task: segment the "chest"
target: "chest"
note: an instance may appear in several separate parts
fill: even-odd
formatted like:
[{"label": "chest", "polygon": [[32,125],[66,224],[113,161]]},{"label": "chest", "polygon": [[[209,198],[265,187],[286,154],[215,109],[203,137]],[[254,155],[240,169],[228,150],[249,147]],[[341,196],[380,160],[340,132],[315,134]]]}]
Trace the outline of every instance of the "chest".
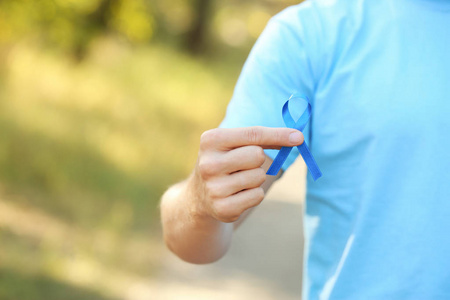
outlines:
[{"label": "chest", "polygon": [[314,102],[314,108],[311,126],[312,142],[317,150],[321,151],[325,154],[329,151],[342,151],[363,143],[375,143],[379,141],[408,142],[414,143],[416,138],[429,139],[431,143],[439,137],[450,139],[450,31],[442,28],[438,33],[431,30],[420,32],[415,36],[413,31],[394,26],[391,31],[382,36],[380,32],[357,42],[351,41],[344,51],[337,56],[326,80],[319,85]]}]

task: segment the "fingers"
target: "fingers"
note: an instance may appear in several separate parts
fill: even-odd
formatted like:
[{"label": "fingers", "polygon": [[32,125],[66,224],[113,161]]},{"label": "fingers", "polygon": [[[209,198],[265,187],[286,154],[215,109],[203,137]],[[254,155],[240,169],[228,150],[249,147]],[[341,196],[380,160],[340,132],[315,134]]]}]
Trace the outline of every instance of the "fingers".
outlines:
[{"label": "fingers", "polygon": [[262,185],[266,179],[266,175],[264,169],[260,168],[255,169],[247,170],[234,173],[228,176],[219,177],[214,179],[209,180],[206,187],[208,196],[213,199],[220,199],[228,197],[237,193],[241,191],[258,187]]},{"label": "fingers", "polygon": [[236,128],[226,129],[214,129],[206,132],[202,135],[202,139],[201,145],[209,147],[213,146],[217,149],[222,150],[228,150],[243,146],[256,145],[269,149],[278,149],[284,146],[296,146],[302,144],[304,139],[302,132],[289,128],[273,128],[257,126],[255,127]]},{"label": "fingers", "polygon": [[223,169],[224,173],[230,174],[237,171],[246,170],[257,168],[261,167],[266,160],[266,156],[263,149],[259,146],[245,146],[238,148],[234,149],[228,152],[224,156],[224,158],[227,162]]},{"label": "fingers", "polygon": [[225,175],[228,175],[237,171],[253,169],[261,167],[266,160],[266,156],[262,148],[258,146],[247,146],[243,147],[237,148],[227,152],[208,152],[201,156],[198,163],[200,172],[203,178],[208,178]]},{"label": "fingers", "polygon": [[238,219],[241,214],[249,208],[259,204],[264,196],[264,190],[260,187],[266,180],[265,170],[260,167],[265,163],[266,159],[263,148],[280,148],[284,146],[292,147],[303,143],[303,134],[296,129],[286,128],[249,127],[247,128],[221,129],[214,129],[206,132],[201,136],[199,155],[196,168],[197,185],[199,196],[197,197],[209,215],[224,222],[232,222]]},{"label": "fingers", "polygon": [[228,223],[237,221],[242,213],[248,209],[255,206],[259,205],[264,198],[264,190],[260,187],[256,187],[256,188],[245,190],[221,200],[214,203],[214,214],[216,219],[220,221]]},{"label": "fingers", "polygon": [[224,222],[235,222],[244,211],[259,204],[264,199],[264,191],[261,187],[266,178],[264,169],[260,168],[237,172],[230,175],[209,180],[206,184],[205,193],[210,202],[212,216],[218,220]]},{"label": "fingers", "polygon": [[263,149],[259,146],[245,146],[223,153],[211,153],[201,158],[200,165],[201,170],[205,177],[211,177],[229,174],[239,171],[253,169],[261,167],[264,163],[266,159],[266,156]]}]

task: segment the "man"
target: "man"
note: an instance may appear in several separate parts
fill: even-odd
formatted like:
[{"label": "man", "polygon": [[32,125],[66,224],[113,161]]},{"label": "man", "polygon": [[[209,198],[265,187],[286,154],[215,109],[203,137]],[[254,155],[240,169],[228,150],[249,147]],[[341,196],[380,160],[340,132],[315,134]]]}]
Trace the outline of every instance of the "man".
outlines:
[{"label": "man", "polygon": [[[162,214],[165,239],[169,247],[183,259],[196,263],[212,262],[224,255],[230,244],[233,230],[263,198],[263,193],[277,177],[264,178],[263,174],[276,154],[273,150],[265,150],[266,160],[261,150],[301,144],[304,137],[294,130],[285,128],[281,114],[282,105],[294,91],[306,94],[312,101],[312,117],[303,134],[323,174],[315,183],[308,174],[305,223],[305,273],[303,287],[303,299],[450,299],[450,155],[448,151],[450,141],[450,0],[312,0],[289,8],[272,19],[251,52],[242,72],[221,128],[208,131],[202,136],[197,166],[189,179],[169,189],[162,201]],[[299,154],[294,147],[284,167],[288,167]],[[303,109],[292,107],[293,115],[299,116]]]}]

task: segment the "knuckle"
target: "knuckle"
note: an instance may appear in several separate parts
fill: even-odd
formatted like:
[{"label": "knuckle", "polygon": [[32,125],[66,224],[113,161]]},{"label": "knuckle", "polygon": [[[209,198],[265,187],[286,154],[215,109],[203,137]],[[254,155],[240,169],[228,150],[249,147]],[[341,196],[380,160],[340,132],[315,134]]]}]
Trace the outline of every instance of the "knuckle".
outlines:
[{"label": "knuckle", "polygon": [[220,138],[220,130],[216,128],[217,129],[211,129],[204,132],[202,134],[200,138],[200,149],[204,149],[210,147],[214,145],[218,138]]},{"label": "knuckle", "polygon": [[246,133],[247,137],[247,140],[252,144],[260,144],[262,136],[261,138],[261,134],[262,135],[260,127],[252,127],[248,128]]},{"label": "knuckle", "polygon": [[265,195],[264,189],[260,187],[256,188],[255,187],[254,195],[254,199],[257,203],[258,204],[264,199]]},{"label": "knuckle", "polygon": [[216,183],[209,181],[205,184],[206,195],[207,194],[209,198],[215,199],[220,198],[221,195],[219,186]]},{"label": "knuckle", "polygon": [[202,178],[206,178],[210,176],[211,175],[210,172],[209,163],[204,159],[203,159],[199,161],[198,165],[198,169],[200,174]]},{"label": "knuckle", "polygon": [[212,130],[208,130],[208,131],[203,132],[201,136],[200,137],[200,149],[205,149],[209,143],[210,137],[210,131]]},{"label": "knuckle", "polygon": [[262,168],[258,168],[256,172],[255,177],[259,184],[262,184],[266,179],[266,173],[264,169]]},{"label": "knuckle", "polygon": [[228,209],[227,204],[222,201],[217,201],[215,202],[214,203],[214,211],[217,218],[221,220],[228,218],[228,212],[227,214]]},{"label": "knuckle", "polygon": [[206,178],[211,177],[218,173],[218,172],[220,168],[220,163],[216,160],[211,158],[205,157],[203,157],[203,158],[199,160],[198,166],[200,174],[203,178]]},{"label": "knuckle", "polygon": [[263,148],[259,147],[255,147],[255,152],[254,156],[260,166],[261,165],[264,163],[266,158]]},{"label": "knuckle", "polygon": [[214,203],[214,207],[215,211],[216,219],[222,222],[229,223],[235,222],[239,217],[241,215],[231,211],[229,204],[225,201],[218,201]]}]

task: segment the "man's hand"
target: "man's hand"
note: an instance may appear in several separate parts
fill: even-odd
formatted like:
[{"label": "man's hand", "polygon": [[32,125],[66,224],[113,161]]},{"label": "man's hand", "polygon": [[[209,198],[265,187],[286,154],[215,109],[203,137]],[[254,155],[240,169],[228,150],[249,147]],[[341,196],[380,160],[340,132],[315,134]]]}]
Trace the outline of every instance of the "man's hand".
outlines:
[{"label": "man's hand", "polygon": [[230,129],[215,129],[205,132],[201,138],[198,161],[193,173],[188,179],[171,187],[163,196],[161,204],[161,214],[164,236],[167,246],[182,259],[194,263],[209,263],[217,260],[225,254],[230,245],[234,227],[241,222],[247,210],[257,205],[262,201],[265,192],[276,177],[272,177],[264,183],[266,178],[265,171],[261,166],[267,166],[263,149],[278,149],[284,146],[297,146],[303,142],[303,134],[295,129],[283,128],[249,127]]},{"label": "man's hand", "polygon": [[263,149],[278,149],[284,146],[297,146],[303,142],[303,136],[301,132],[293,129],[285,128],[249,127],[245,128],[223,129],[215,129],[207,131],[201,136],[199,156],[192,180],[192,185],[196,187],[195,212],[200,215],[209,216],[219,221],[227,223],[237,221],[244,211],[259,204],[264,199],[264,191],[261,186],[266,178],[266,171],[261,167],[265,161],[265,155]]}]

